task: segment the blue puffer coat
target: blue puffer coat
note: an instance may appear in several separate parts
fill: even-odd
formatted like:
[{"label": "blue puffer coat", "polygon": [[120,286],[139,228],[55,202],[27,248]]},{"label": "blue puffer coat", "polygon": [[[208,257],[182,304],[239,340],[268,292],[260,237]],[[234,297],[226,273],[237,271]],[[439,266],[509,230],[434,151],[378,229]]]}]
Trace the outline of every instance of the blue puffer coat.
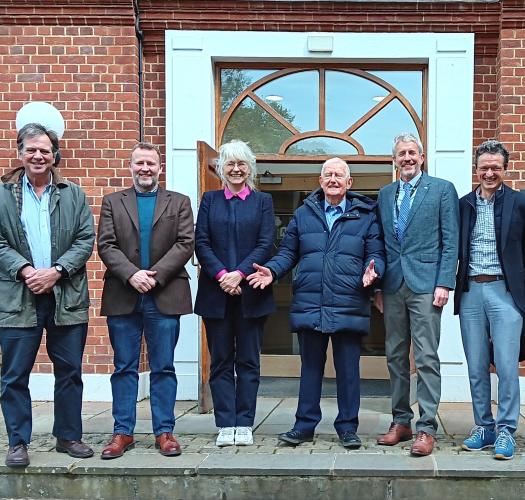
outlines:
[{"label": "blue puffer coat", "polygon": [[290,314],[291,331],[298,332],[307,330],[328,333],[348,332],[364,335],[369,334],[370,318],[370,288],[363,288],[362,276],[371,259],[375,259],[375,268],[380,278],[384,274],[385,258],[383,239],[376,215],[376,202],[366,197],[347,190],[346,212],[336,221],[330,232],[324,214],[324,192],[319,189],[310,195],[296,211],[288,226],[277,255],[265,265],[279,278],[297,264],[293,285],[293,298]]}]

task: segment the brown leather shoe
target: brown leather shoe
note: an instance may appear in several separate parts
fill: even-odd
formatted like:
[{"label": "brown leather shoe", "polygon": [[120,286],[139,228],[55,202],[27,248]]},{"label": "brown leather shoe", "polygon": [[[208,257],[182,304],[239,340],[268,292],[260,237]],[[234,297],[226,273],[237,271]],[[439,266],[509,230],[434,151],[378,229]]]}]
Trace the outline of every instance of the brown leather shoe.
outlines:
[{"label": "brown leather shoe", "polygon": [[423,431],[419,431],[411,447],[410,451],[412,455],[419,456],[426,456],[431,454],[434,446],[435,438],[429,434]]},{"label": "brown leather shoe", "polygon": [[24,467],[28,466],[30,462],[27,450],[27,445],[23,443],[19,444],[9,448],[6,457],[5,462],[6,466],[11,467]]},{"label": "brown leather shoe", "polygon": [[411,426],[409,425],[399,424],[392,422],[390,426],[389,431],[385,434],[378,437],[377,442],[380,445],[392,446],[398,444],[399,442],[411,440],[413,436]]},{"label": "brown leather shoe", "polygon": [[181,454],[181,449],[179,444],[176,438],[170,432],[166,432],[161,434],[155,438],[155,448],[160,449],[160,453],[165,456],[177,456]]},{"label": "brown leather shoe", "polygon": [[112,459],[120,457],[127,451],[135,447],[135,443],[132,436],[128,436],[123,434],[114,434],[109,442],[103,450],[101,454],[101,459]]},{"label": "brown leather shoe", "polygon": [[60,453],[66,453],[70,456],[76,458],[88,458],[93,456],[94,454],[93,450],[86,444],[79,440],[63,440],[57,438],[56,445],[56,451]]}]

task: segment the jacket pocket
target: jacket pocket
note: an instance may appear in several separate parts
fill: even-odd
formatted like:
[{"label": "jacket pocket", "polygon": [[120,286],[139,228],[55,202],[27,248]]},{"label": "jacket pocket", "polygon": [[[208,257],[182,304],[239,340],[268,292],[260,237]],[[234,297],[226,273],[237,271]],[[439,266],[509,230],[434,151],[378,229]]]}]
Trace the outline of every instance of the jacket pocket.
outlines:
[{"label": "jacket pocket", "polygon": [[429,263],[437,262],[439,258],[439,255],[436,253],[424,253],[420,255],[420,260],[423,262],[431,262]]},{"label": "jacket pocket", "polygon": [[63,303],[64,309],[69,311],[88,308],[90,303],[86,274],[81,272],[74,275],[69,279],[63,280],[62,285]]},{"label": "jacket pocket", "polygon": [[21,311],[23,307],[23,293],[25,284],[22,282],[17,282],[10,280],[0,280],[0,312],[12,313],[16,313]]}]

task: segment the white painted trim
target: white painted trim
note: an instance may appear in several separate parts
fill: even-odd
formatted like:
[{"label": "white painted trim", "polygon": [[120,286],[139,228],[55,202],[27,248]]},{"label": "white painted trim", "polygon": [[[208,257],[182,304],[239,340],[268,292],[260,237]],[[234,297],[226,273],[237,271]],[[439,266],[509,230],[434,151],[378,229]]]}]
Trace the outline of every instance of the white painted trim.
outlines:
[{"label": "white painted trim", "polygon": [[[427,166],[430,173],[450,180],[455,184],[459,194],[463,195],[471,189],[471,171],[473,92],[474,33],[331,33],[192,31],[166,31],[166,171],[167,185],[190,196],[195,214],[197,208],[198,178],[196,142],[201,139],[214,147],[214,63],[218,61],[267,62],[277,61],[304,62],[407,62],[428,64],[428,123]],[[443,389],[444,401],[449,397],[455,400],[469,400],[466,367],[461,344],[458,319],[453,316],[450,303],[443,312],[440,357],[442,361]],[[198,318],[193,315],[181,327],[181,339],[176,351],[176,358],[197,367],[199,342]],[[332,51],[314,53],[308,52],[308,39],[312,36],[326,36],[333,40]],[[196,398],[198,394],[181,379],[180,392]],[[196,268],[188,266],[191,279],[192,295],[196,294]]]},{"label": "white painted trim", "polygon": [[[83,397],[83,401],[112,402],[112,397],[110,379],[110,374],[83,374],[82,379],[84,384]],[[32,400],[37,401],[54,401],[54,374],[32,373],[30,377],[29,387]],[[139,380],[138,401],[146,398],[149,394],[149,372],[139,373]]]}]

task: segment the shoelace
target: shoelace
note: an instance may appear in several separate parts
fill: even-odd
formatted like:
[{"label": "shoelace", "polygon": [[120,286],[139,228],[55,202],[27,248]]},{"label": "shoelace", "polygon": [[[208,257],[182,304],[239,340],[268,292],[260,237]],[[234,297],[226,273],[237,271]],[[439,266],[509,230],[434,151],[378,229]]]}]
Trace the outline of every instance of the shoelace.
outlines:
[{"label": "shoelace", "polygon": [[248,429],[244,427],[238,427],[236,433],[239,435],[243,436],[247,436],[249,433]]},{"label": "shoelace", "polygon": [[485,430],[486,429],[480,426],[476,426],[471,430],[470,437],[472,437],[479,438],[483,440],[484,438]]},{"label": "shoelace", "polygon": [[496,446],[505,448],[509,447],[509,443],[513,443],[511,444],[515,446],[516,444],[515,440],[511,434],[505,431],[502,431],[498,434]]},{"label": "shoelace", "polygon": [[422,441],[426,439],[427,434],[423,432],[417,434],[415,441]]}]

